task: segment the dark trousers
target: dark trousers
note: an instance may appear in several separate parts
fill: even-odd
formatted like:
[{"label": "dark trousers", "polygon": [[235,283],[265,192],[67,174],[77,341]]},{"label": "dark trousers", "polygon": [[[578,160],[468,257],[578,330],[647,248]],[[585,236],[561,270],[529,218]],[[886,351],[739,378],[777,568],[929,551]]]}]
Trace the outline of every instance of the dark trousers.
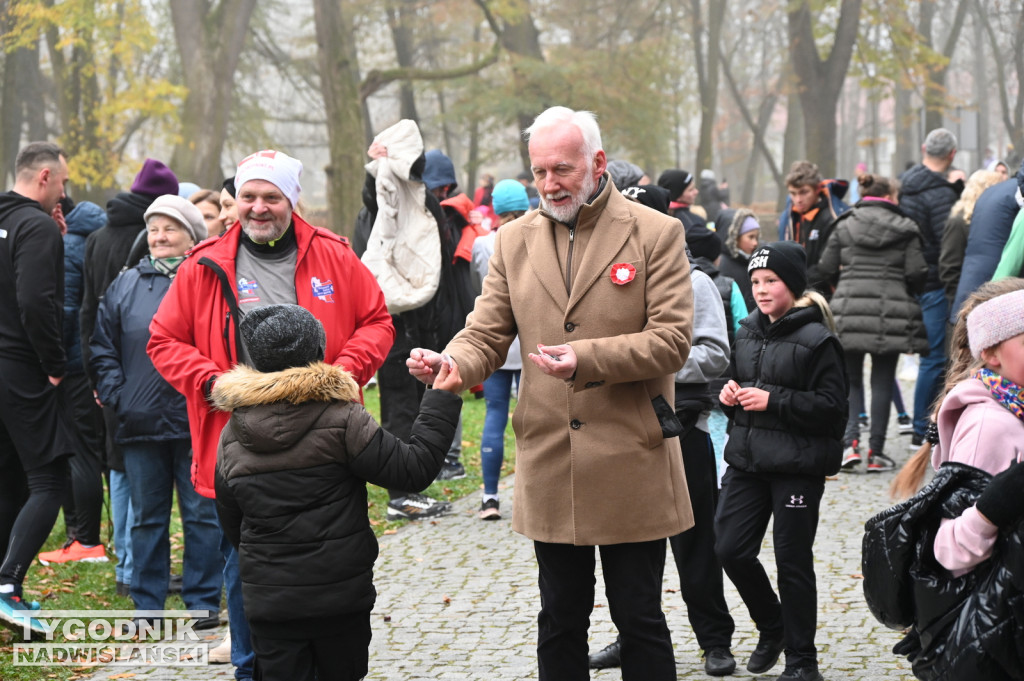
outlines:
[{"label": "dark trousers", "polygon": [[[405,363],[413,347],[423,347],[414,314],[391,316],[396,332],[395,341],[377,375],[381,414],[381,425],[385,430],[404,442],[409,442],[412,426],[419,412],[419,405],[425,390],[425,385],[411,375]],[[409,491],[393,489],[389,489],[389,498],[394,499],[406,496]]]},{"label": "dark trousers", "polygon": [[[879,354],[871,353],[872,363],[870,380],[871,396],[869,449],[874,452],[883,452],[886,433],[889,421],[890,409],[899,355],[898,353]],[[865,402],[864,392],[863,367],[865,352],[845,351],[844,356],[850,384],[849,402],[850,406],[849,418],[844,440],[847,445],[860,437],[858,411]]]},{"label": "dark trousers", "polygon": [[704,651],[716,647],[730,648],[735,627],[725,599],[722,568],[715,554],[714,520],[718,497],[717,471],[714,451],[708,434],[696,428],[692,428],[680,438],[686,478],[694,520],[694,527],[669,539],[680,578],[680,589],[687,608],[687,615],[699,645]]},{"label": "dark trousers", "polygon": [[[646,542],[598,546],[611,617],[620,634],[622,645],[622,678],[626,681],[663,681],[676,679],[676,668],[670,633],[660,604],[665,560],[665,539]],[[595,547],[535,542],[535,553],[538,561],[541,610],[538,619],[538,657],[540,681],[584,681],[589,679],[588,660],[588,631],[594,603],[595,573]]]},{"label": "dark trousers", "polygon": [[370,612],[339,617],[334,623],[340,626],[328,633],[308,638],[285,638],[262,636],[253,631],[250,638],[256,655],[252,677],[256,681],[356,681],[368,674],[368,647],[371,639]]},{"label": "dark trousers", "polygon": [[45,542],[57,518],[67,482],[67,457],[60,457],[44,465],[25,472],[0,464],[0,549],[2,560],[0,567],[0,584],[15,584],[16,594],[20,596],[20,587],[38,552]]},{"label": "dark trousers", "polygon": [[[730,467],[725,474],[715,524],[717,554],[726,573],[739,592],[759,632],[763,635],[776,636],[784,631],[787,666],[817,666],[815,639],[817,607],[816,580],[813,565],[813,545],[818,521],[820,502],[824,489],[824,477],[753,474]],[[769,519],[773,516],[773,539],[778,575],[780,602],[758,557]]]},{"label": "dark trousers", "polygon": [[68,374],[62,383],[65,393],[68,420],[78,446],[75,454],[69,457],[70,480],[64,502],[66,533],[69,540],[76,539],[86,545],[101,544],[100,529],[104,496],[103,483],[103,467],[104,427],[102,413],[93,396],[91,387],[85,374]]}]

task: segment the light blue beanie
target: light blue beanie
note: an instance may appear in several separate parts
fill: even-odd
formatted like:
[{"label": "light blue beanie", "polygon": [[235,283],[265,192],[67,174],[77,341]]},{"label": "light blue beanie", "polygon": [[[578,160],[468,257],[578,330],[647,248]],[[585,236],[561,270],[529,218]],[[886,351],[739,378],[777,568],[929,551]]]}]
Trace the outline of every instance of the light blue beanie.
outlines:
[{"label": "light blue beanie", "polygon": [[529,199],[525,188],[518,180],[506,179],[497,183],[492,191],[492,207],[495,213],[500,216],[504,213],[530,210]]}]

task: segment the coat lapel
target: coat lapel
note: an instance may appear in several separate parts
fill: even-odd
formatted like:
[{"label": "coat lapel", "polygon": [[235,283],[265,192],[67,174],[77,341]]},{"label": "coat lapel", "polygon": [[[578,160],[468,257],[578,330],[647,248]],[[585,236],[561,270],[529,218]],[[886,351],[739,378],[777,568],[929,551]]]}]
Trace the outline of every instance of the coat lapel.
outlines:
[{"label": "coat lapel", "polygon": [[635,228],[635,219],[626,212],[617,210],[617,200],[624,200],[620,196],[612,195],[594,227],[594,232],[587,246],[576,278],[573,285],[571,297],[568,302],[567,314],[601,277],[610,275],[610,268]]},{"label": "coat lapel", "polygon": [[552,230],[558,227],[538,213],[531,222],[523,226],[523,233],[530,266],[548,294],[560,309],[565,309],[568,302],[568,295],[565,289],[565,284],[561,277],[557,251],[554,234]]}]

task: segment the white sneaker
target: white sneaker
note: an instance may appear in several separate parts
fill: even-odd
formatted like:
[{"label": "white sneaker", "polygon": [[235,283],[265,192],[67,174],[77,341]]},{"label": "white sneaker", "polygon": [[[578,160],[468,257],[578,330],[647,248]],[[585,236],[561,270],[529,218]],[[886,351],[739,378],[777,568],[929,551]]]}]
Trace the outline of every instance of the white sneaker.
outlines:
[{"label": "white sneaker", "polygon": [[209,650],[208,659],[208,664],[230,664],[231,660],[231,644],[230,629],[228,629],[224,639],[219,645]]}]

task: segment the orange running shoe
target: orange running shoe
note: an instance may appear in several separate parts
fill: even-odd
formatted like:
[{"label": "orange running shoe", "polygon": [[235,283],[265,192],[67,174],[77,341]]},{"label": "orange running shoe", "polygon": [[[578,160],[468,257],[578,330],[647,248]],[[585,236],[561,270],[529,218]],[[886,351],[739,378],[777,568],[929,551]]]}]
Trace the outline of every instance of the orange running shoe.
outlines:
[{"label": "orange running shoe", "polygon": [[41,552],[38,557],[40,562],[44,565],[49,565],[53,563],[80,562],[108,562],[103,544],[86,547],[77,540],[72,540],[65,544],[61,549],[47,552]]}]

